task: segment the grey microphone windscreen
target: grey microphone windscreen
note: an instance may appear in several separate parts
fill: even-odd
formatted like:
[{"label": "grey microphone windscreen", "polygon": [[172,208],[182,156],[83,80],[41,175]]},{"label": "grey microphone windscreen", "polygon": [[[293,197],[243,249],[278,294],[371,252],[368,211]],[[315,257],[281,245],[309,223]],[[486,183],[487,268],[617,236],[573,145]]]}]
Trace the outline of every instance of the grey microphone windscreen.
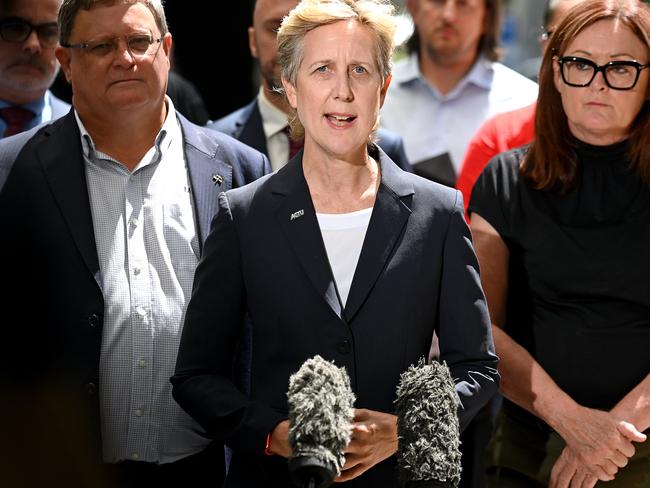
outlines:
[{"label": "grey microphone windscreen", "polygon": [[351,389],[349,376],[344,368],[340,368],[317,355],[304,363],[298,371],[290,377],[288,394],[289,438],[293,453],[288,465],[295,479],[304,486],[324,487],[329,485],[335,476],[339,475],[345,460],[344,450],[351,440],[351,425],[354,419],[354,394]]},{"label": "grey microphone windscreen", "polygon": [[398,418],[398,463],[400,475],[407,486],[431,487],[436,486],[457,487],[460,480],[461,460],[459,433],[459,422],[457,412],[459,401],[451,375],[445,363],[434,362],[427,364],[422,358],[416,366],[410,366],[401,376],[397,390],[396,411]]}]

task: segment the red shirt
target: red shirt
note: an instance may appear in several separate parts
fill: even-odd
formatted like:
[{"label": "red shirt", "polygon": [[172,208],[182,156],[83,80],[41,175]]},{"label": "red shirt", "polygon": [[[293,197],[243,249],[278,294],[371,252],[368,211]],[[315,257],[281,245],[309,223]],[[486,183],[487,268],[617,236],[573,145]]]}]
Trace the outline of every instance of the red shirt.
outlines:
[{"label": "red shirt", "polygon": [[513,111],[498,114],[487,120],[472,137],[467,149],[455,187],[462,192],[466,214],[468,208],[472,190],[475,183],[484,168],[491,159],[498,154],[531,142],[534,137],[534,120],[536,103]]}]

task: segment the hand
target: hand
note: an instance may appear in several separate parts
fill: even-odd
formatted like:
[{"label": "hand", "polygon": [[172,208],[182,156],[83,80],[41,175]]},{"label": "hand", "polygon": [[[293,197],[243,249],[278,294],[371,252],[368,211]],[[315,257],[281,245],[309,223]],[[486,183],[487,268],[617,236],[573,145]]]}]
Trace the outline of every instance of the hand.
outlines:
[{"label": "hand", "polygon": [[[647,436],[636,428],[636,426],[629,422],[624,421],[620,421],[617,426],[620,433],[626,438],[631,441],[636,442],[644,442],[647,440]],[[634,455],[634,452],[631,454]]]},{"label": "hand", "polygon": [[573,453],[570,448],[566,446],[552,468],[549,488],[593,488],[598,481],[597,477],[593,476],[589,470],[581,464]]},{"label": "hand", "polygon": [[558,431],[575,457],[577,462],[589,471],[594,476],[603,481],[611,480],[620,467],[624,467],[627,463],[628,459],[634,455],[635,451],[632,441],[641,442],[645,440],[645,436],[636,430],[632,424],[620,420],[608,412],[578,406],[564,413],[558,427]]},{"label": "hand", "polygon": [[352,426],[352,440],[345,450],[346,456],[346,462],[343,467],[341,475],[335,479],[335,482],[345,482],[357,477],[375,465],[393,455],[397,450],[397,419],[395,415],[364,409],[355,409],[355,421]]},{"label": "hand", "polygon": [[269,444],[269,451],[273,454],[281,456],[286,458],[290,457],[292,453],[292,449],[288,438],[289,424],[289,420],[284,420],[277,424],[271,433],[271,436]]}]

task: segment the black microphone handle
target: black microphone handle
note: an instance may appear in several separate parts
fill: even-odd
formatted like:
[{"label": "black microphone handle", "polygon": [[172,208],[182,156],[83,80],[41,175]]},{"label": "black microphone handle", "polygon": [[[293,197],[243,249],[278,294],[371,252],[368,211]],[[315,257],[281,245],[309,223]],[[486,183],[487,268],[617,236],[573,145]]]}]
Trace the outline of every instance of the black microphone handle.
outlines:
[{"label": "black microphone handle", "polygon": [[455,488],[452,482],[441,481],[437,480],[419,480],[417,481],[410,481],[405,484],[405,488]]},{"label": "black microphone handle", "polygon": [[290,474],[296,485],[302,488],[328,488],[332,483],[336,475],[336,471],[335,467],[322,459],[314,456],[300,456],[289,459],[288,464]]}]

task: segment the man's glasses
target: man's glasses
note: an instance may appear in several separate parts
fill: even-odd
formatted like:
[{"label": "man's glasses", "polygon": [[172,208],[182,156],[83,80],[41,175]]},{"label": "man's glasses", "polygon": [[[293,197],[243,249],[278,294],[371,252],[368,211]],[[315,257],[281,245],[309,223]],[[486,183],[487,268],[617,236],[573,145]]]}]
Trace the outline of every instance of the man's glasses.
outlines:
[{"label": "man's glasses", "polygon": [[124,40],[126,45],[127,50],[134,59],[136,58],[140,59],[151,55],[155,55],[162,41],[162,37],[155,39],[150,35],[134,35],[116,38],[85,42],[74,44],[61,44],[66,48],[79,49],[96,58],[106,58],[113,55],[117,52],[120,40]]},{"label": "man's glasses", "polygon": [[0,21],[0,36],[5,42],[20,43],[25,42],[34,30],[37,34],[38,38],[41,45],[46,48],[52,48],[57,45],[59,36],[59,30],[56,22],[47,23],[35,25],[21,18],[5,18]]},{"label": "man's glasses", "polygon": [[598,72],[602,72],[605,82],[609,88],[617,90],[628,90],[633,88],[636,84],[640,75],[641,70],[650,67],[650,63],[642,64],[632,60],[621,60],[611,61],[603,65],[598,65],[591,60],[579,57],[569,56],[558,57],[557,61],[561,68],[561,75],[565,84],[575,87],[585,87],[590,85]]}]

